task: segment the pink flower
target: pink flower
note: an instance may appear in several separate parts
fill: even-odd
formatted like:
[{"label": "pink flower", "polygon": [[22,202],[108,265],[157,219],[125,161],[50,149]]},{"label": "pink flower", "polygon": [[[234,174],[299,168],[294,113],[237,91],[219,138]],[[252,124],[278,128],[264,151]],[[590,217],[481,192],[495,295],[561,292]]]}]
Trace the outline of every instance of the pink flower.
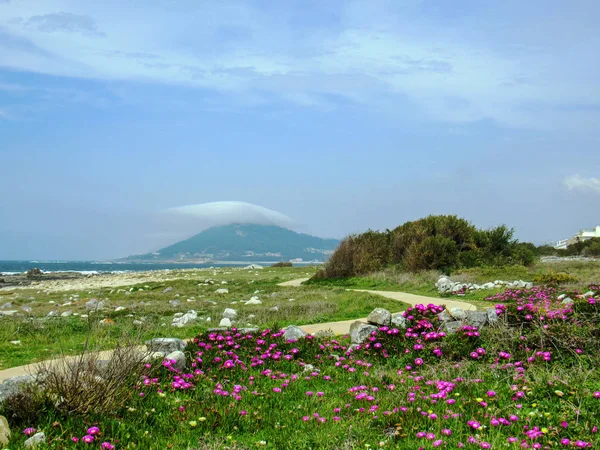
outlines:
[{"label": "pink flower", "polygon": [[91,444],[94,440],[94,436],[90,435],[86,435],[81,438],[81,439],[84,443],[89,444]]},{"label": "pink flower", "polygon": [[71,440],[76,443],[79,442],[79,438],[77,437],[72,437]]},{"label": "pink flower", "polygon": [[35,434],[36,430],[37,429],[33,428],[29,427],[31,428],[27,428],[23,431],[25,435],[30,436],[34,434]]},{"label": "pink flower", "polygon": [[99,434],[100,432],[99,428],[97,427],[90,427],[87,431],[88,434],[94,436]]},{"label": "pink flower", "polygon": [[115,446],[108,442],[103,442],[101,445],[101,449],[106,450],[114,450],[115,448]]}]

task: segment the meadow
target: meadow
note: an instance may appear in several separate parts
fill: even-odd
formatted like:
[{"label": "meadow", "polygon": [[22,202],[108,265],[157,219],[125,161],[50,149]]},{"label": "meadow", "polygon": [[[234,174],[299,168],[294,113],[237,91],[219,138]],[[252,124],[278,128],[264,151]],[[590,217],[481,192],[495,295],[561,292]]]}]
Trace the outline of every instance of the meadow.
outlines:
[{"label": "meadow", "polygon": [[[129,295],[116,289],[92,293],[109,301],[111,313],[85,311],[84,292],[80,292],[79,316],[47,319],[47,301],[63,301],[76,293],[38,294],[39,310],[32,306],[31,317],[3,322],[2,331],[13,326],[22,334],[4,334],[3,339],[29,336],[20,329],[28,322],[55,323],[55,335],[45,348],[60,348],[70,338],[73,352],[92,335],[93,347],[116,345],[124,334],[139,336],[195,337],[185,347],[186,367],[180,370],[173,361],[159,361],[131,369],[116,386],[106,378],[93,383],[32,389],[0,407],[14,431],[8,449],[22,448],[27,437],[43,430],[47,441],[38,448],[243,449],[468,448],[589,448],[599,444],[600,383],[598,343],[600,336],[600,286],[590,279],[599,274],[595,265],[556,267],[573,275],[566,284],[539,284],[531,290],[511,289],[472,294],[482,307],[495,306],[497,324],[480,329],[464,326],[455,334],[440,332],[439,307],[423,305],[411,309],[378,296],[346,291],[346,287],[426,292],[436,274],[404,275],[389,271],[351,280],[322,282],[302,287],[280,287],[279,282],[308,276],[306,269],[266,269],[259,272],[237,271],[183,273],[187,279],[128,287]],[[348,335],[284,341],[281,330],[284,325],[365,317],[375,306],[404,312],[408,328],[378,327],[360,347],[351,347]],[[252,324],[260,327],[259,333],[240,333],[237,329],[209,331],[225,306],[239,309],[241,326],[253,313]],[[505,268],[503,272],[469,271],[452,275],[488,282],[490,274],[506,280],[521,270],[519,278],[549,273],[550,266],[540,265],[529,268]],[[212,326],[203,322],[181,328],[169,326],[173,313],[194,307],[203,316],[213,316]],[[2,356],[7,365],[42,357],[43,350]],[[230,303],[257,295],[264,304],[251,306]],[[62,325],[72,323],[95,324],[79,333]],[[142,317],[153,325],[139,330],[132,322]],[[44,331],[32,331],[32,342],[42,344]],[[170,302],[177,293],[184,308],[176,309]],[[31,303],[28,291],[19,293],[19,301]],[[99,319],[110,318],[115,324],[96,326]],[[98,402],[98,393],[105,393],[109,401]],[[222,286],[230,291],[226,294],[214,294]],[[27,344],[7,348],[2,341],[3,349],[26,348]],[[129,308],[114,314],[117,305]],[[141,300],[150,306],[134,308]]]}]

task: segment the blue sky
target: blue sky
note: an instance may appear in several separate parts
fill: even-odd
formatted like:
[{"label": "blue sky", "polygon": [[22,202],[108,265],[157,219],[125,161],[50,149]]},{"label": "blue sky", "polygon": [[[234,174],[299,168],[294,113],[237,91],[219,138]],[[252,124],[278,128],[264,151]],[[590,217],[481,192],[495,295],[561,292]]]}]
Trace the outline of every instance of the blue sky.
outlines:
[{"label": "blue sky", "polygon": [[[254,203],[292,217],[297,230],[327,237],[339,237],[369,228],[386,229],[429,214],[456,213],[483,227],[504,223],[516,228],[518,238],[538,243],[560,239],[600,223],[600,56],[600,3],[594,0],[472,1],[238,1],[156,0],[152,1],[0,0],[0,259],[28,258],[79,259],[113,258],[153,250],[184,234],[184,230],[156,219],[168,208],[226,200]],[[199,219],[198,230],[207,225]]]}]

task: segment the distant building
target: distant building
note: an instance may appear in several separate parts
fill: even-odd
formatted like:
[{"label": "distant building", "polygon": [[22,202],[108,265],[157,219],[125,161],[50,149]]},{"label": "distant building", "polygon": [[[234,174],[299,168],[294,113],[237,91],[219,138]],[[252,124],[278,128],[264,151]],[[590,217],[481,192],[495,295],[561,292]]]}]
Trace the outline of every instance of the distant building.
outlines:
[{"label": "distant building", "polygon": [[557,249],[565,249],[569,246],[575,243],[585,241],[594,238],[600,238],[600,224],[592,230],[582,230],[577,234],[571,238],[562,240],[557,242],[554,248]]}]

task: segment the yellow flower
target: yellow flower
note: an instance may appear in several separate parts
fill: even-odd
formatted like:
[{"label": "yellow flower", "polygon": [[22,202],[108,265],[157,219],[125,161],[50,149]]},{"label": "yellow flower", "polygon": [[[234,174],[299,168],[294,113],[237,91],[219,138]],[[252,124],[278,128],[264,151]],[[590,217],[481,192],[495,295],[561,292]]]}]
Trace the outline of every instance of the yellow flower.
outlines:
[{"label": "yellow flower", "polygon": [[556,392],[554,393],[560,397],[561,397],[565,394],[563,392],[559,390],[555,390],[554,392]]},{"label": "yellow flower", "polygon": [[476,398],[477,403],[478,402],[482,402],[483,400],[483,399],[479,397],[480,398]]},{"label": "yellow flower", "polygon": [[537,407],[537,403],[533,403],[532,406],[533,408]]},{"label": "yellow flower", "polygon": [[546,429],[545,427],[541,429],[542,433],[546,434],[549,431],[547,427]]},{"label": "yellow flower", "polygon": [[195,421],[191,421],[190,420],[189,425],[193,428],[197,426],[197,422]]},{"label": "yellow flower", "polygon": [[198,419],[201,423],[202,422],[206,421],[206,418],[205,417],[201,417]]}]

